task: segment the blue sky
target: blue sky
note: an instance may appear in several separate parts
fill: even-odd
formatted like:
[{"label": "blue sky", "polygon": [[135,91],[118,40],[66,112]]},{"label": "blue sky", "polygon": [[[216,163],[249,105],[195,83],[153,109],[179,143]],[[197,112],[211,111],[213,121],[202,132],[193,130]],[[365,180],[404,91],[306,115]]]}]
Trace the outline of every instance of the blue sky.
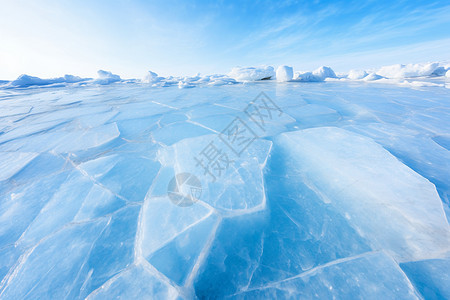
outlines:
[{"label": "blue sky", "polygon": [[285,64],[293,66],[295,70],[310,70],[322,65],[328,65],[338,71],[346,71],[353,68],[369,68],[396,63],[424,62],[450,59],[450,2],[446,1],[259,1],[184,1],[166,0],[162,1],[102,0],[93,1],[81,0],[3,0],[0,4],[0,79],[12,79],[23,73],[43,77],[53,77],[68,74],[95,77],[97,69],[104,69],[120,75],[124,78],[141,78],[148,69],[162,75],[192,75],[198,72],[203,74],[226,73],[234,66],[276,65]]}]

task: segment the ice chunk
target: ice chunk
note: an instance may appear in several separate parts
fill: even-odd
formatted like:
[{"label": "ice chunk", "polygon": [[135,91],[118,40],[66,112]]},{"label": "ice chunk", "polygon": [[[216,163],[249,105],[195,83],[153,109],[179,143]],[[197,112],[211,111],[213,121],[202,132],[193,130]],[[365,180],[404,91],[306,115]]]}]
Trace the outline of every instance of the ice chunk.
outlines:
[{"label": "ice chunk", "polygon": [[[145,202],[142,215],[141,241],[139,247],[141,247],[141,253],[144,258],[148,258],[153,253],[167,244],[177,236],[194,225],[209,217],[212,213],[211,209],[203,205],[197,203],[191,206],[183,207],[175,205],[167,195],[160,197],[150,197]],[[167,193],[167,186],[165,186],[166,190],[163,192]]]},{"label": "ice chunk", "polygon": [[284,147],[297,172],[322,196],[323,201],[333,203],[337,210],[346,216],[360,234],[373,242],[374,247],[384,249],[400,261],[438,257],[450,248],[448,241],[450,237],[449,227],[443,211],[442,203],[433,184],[404,165],[380,146],[369,139],[338,128],[327,127],[282,134],[276,141]]},{"label": "ice chunk", "polygon": [[282,82],[286,82],[292,80],[293,76],[293,69],[292,67],[284,66],[279,66],[277,69],[276,73],[276,77],[277,81]]},{"label": "ice chunk", "polygon": [[[217,227],[218,218],[216,214],[212,214],[197,223],[192,224],[182,232],[173,238],[166,244],[148,257],[148,261],[159,271],[179,285],[189,284],[193,277],[195,276],[199,266],[206,255],[210,245],[210,241],[214,236],[215,230]],[[163,226],[160,230],[164,230]],[[162,214],[165,212],[159,212]]]},{"label": "ice chunk", "polygon": [[354,70],[350,70],[348,74],[348,78],[352,80],[357,80],[362,79],[368,75],[366,71],[362,70],[358,70],[352,69]]},{"label": "ice chunk", "polygon": [[134,244],[137,230],[138,218],[141,207],[138,205],[130,205],[113,214],[105,229],[93,244],[85,263],[79,272],[79,276],[85,278],[82,283],[75,287],[77,298],[84,298],[90,293],[100,287],[117,274],[133,263],[134,259]]},{"label": "ice chunk", "polygon": [[270,79],[274,77],[275,73],[274,68],[270,66],[265,66],[267,67],[237,67],[232,69],[228,76],[238,81],[256,81],[266,79]]},{"label": "ice chunk", "polygon": [[158,173],[160,166],[158,162],[132,154],[124,154],[120,155],[114,155],[106,156],[80,164],[79,167],[83,172],[103,186],[107,188],[115,194],[120,196],[129,201],[136,202],[142,202],[154,178]]},{"label": "ice chunk", "polygon": [[[207,135],[195,138],[184,139],[170,147],[161,150],[158,154],[159,160],[163,166],[173,168],[174,174],[185,173],[193,174],[200,180],[202,187],[202,193],[201,200],[218,209],[238,213],[262,209],[265,204],[264,188],[262,178],[262,169],[266,162],[267,156],[271,148],[271,141],[257,140],[255,136],[251,136],[245,144],[237,144],[230,148],[232,138],[228,142],[226,135],[221,136],[225,141],[216,135]],[[158,177],[155,183],[161,186],[167,186],[169,178],[162,178]],[[213,164],[207,160],[208,155],[201,155],[207,153],[211,150],[217,161]],[[159,183],[161,179],[165,183]]]},{"label": "ice chunk", "polygon": [[395,299],[399,298],[404,299],[420,299],[408,279],[393,260],[383,253],[370,253],[360,256],[334,261],[283,281],[274,282],[262,287],[252,289],[233,295],[233,298],[240,299],[273,299],[278,298],[303,299],[353,299],[357,298],[368,299]]},{"label": "ice chunk", "polygon": [[445,77],[448,78],[450,78],[450,70],[447,70],[446,74],[445,72]]},{"label": "ice chunk", "polygon": [[179,299],[179,294],[177,290],[154,271],[150,271],[149,269],[141,265],[136,265],[124,271],[112,279],[87,297],[88,300],[103,299],[117,299],[121,298],[126,299],[144,299],[148,298],[157,299]]},{"label": "ice chunk", "polygon": [[215,230],[217,219],[217,215],[209,208],[200,202],[187,207],[177,206],[167,195],[162,197],[149,197],[144,204],[141,223],[142,225],[138,245],[140,254],[161,272],[179,285],[183,285],[190,276],[191,273],[196,271],[195,264],[200,262],[200,254],[209,246],[208,242]]},{"label": "ice chunk", "polygon": [[121,79],[119,75],[112,74],[111,72],[102,70],[100,70],[96,73],[98,73],[98,77],[94,82],[98,84],[105,85],[116,82],[121,81]]},{"label": "ice chunk", "polygon": [[376,73],[387,78],[405,78],[409,77],[428,76],[432,74],[438,67],[440,63],[429,63],[425,64],[409,64],[405,65],[399,64],[381,67]]}]

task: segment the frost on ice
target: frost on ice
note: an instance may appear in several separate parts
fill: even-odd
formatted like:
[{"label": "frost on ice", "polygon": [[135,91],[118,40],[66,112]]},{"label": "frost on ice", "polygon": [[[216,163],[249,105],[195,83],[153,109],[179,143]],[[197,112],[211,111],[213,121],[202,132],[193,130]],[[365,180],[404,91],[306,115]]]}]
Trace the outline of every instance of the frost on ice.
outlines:
[{"label": "frost on ice", "polygon": [[[76,83],[54,84],[24,77],[22,83],[2,85],[0,98],[0,299],[50,298],[63,299],[162,298],[166,299],[225,298],[399,298],[414,299],[438,297],[450,298],[449,264],[450,166],[450,124],[448,116],[450,97],[442,83],[445,65],[424,65],[386,69],[406,75],[428,74],[427,80],[401,81],[393,85],[387,73],[372,71],[352,71],[346,77],[326,67],[292,76],[289,67],[274,68],[242,68],[232,71],[234,78],[224,75],[199,75],[188,77],[160,77],[151,71],[143,81],[125,81],[108,72],[100,72],[100,78]],[[169,196],[169,183],[181,173],[194,175],[201,184],[193,186],[199,198],[183,207]],[[280,85],[273,80],[258,81],[269,77],[286,82]],[[381,84],[367,84],[369,78]]]}]

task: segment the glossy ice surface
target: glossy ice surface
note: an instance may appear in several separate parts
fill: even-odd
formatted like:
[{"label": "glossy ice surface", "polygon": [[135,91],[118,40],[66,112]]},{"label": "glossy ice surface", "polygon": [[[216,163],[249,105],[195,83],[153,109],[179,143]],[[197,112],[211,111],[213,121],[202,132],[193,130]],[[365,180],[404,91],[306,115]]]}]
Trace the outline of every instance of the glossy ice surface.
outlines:
[{"label": "glossy ice surface", "polygon": [[[104,86],[55,87],[0,90],[0,299],[65,299],[220,298],[338,298],[385,299],[450,298],[450,234],[448,222],[450,214],[450,90],[442,86],[412,88],[359,82],[329,82],[309,83],[264,81],[253,83],[218,86],[199,86],[191,89],[161,88],[135,83],[118,83]],[[193,183],[179,194],[196,193],[189,203],[168,196],[168,184],[174,176],[181,173],[192,174],[200,183],[200,187]]]}]

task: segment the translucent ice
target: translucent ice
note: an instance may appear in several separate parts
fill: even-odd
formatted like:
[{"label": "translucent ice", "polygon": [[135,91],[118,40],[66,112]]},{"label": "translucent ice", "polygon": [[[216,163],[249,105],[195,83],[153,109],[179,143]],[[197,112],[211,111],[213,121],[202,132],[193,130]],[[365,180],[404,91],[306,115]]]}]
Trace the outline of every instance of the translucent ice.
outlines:
[{"label": "translucent ice", "polygon": [[450,275],[449,271],[450,265],[450,259],[448,257],[440,259],[435,259],[403,263],[399,265],[408,276],[415,287],[422,295],[426,299],[448,299],[450,296]]},{"label": "translucent ice", "polygon": [[449,250],[450,231],[439,196],[433,184],[404,165],[383,148],[369,139],[338,128],[327,127],[282,134],[277,140],[284,148],[288,159],[292,161],[292,167],[298,169],[298,174],[314,189],[320,194],[324,202],[330,202],[352,223],[361,235],[371,240],[375,248],[385,249],[398,260],[403,261],[437,257]]},{"label": "translucent ice", "polygon": [[141,265],[133,266],[117,276],[113,278],[108,282],[89,296],[86,298],[90,300],[99,299],[113,299],[117,298],[132,299],[144,299],[150,296],[155,299],[177,299],[179,296],[179,291],[171,285],[169,281],[165,280],[147,268]]},{"label": "translucent ice", "polygon": [[[406,299],[420,299],[419,295],[415,292],[408,279],[393,260],[382,253],[371,253],[364,255],[333,262],[312,270],[308,272],[279,282],[275,282],[261,288],[250,289],[246,292],[234,294],[232,298],[243,299],[253,298],[266,299],[282,298],[289,299],[297,299],[301,298],[310,299],[318,298],[319,299],[348,299],[361,298],[366,299],[370,298],[393,299],[397,298]],[[346,282],[343,286],[342,282]]]},{"label": "translucent ice", "polygon": [[[218,209],[237,212],[264,208],[265,200],[262,171],[271,147],[271,142],[263,140],[254,140],[248,147],[242,148],[242,153],[235,153],[228,143],[219,135],[206,135],[201,137],[182,140],[171,147],[160,151],[158,155],[160,161],[163,166],[173,168],[174,174],[185,173],[194,174],[201,182],[203,191],[201,200]],[[217,166],[209,170],[204,167],[207,163],[207,156],[204,156],[205,151],[214,151],[221,156]],[[169,178],[158,177],[154,183],[167,186]]]},{"label": "translucent ice", "polygon": [[[149,72],[149,84],[131,80],[102,85],[91,81],[20,87],[7,84],[0,87],[0,299],[61,299],[162,298],[166,299],[255,298],[448,298],[448,278],[449,230],[445,214],[450,218],[450,97],[442,75],[449,67],[441,64],[429,77],[411,80],[384,78],[374,73],[377,84],[346,78],[323,79],[334,74],[325,68],[303,74],[305,80],[291,80],[280,84],[272,80],[259,81],[270,69],[245,69],[243,74],[258,81],[242,83],[225,75],[202,75],[160,78]],[[195,88],[178,89],[179,81]],[[107,81],[117,78],[106,73]],[[247,135],[238,135],[244,127]]]}]

